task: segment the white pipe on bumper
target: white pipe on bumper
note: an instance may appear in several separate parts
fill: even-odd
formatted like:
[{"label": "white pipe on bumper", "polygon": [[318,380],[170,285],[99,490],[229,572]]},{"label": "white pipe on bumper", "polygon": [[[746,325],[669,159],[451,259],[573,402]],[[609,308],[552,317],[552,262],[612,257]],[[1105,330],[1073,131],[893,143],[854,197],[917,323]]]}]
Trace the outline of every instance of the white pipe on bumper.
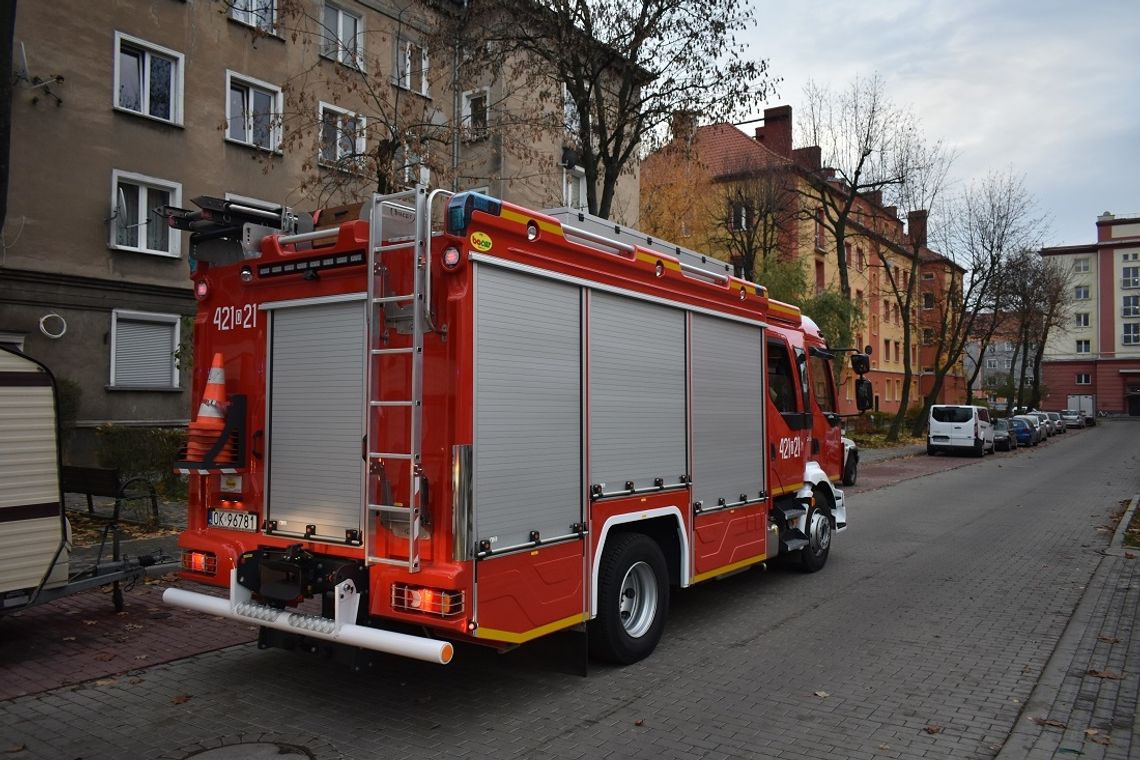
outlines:
[{"label": "white pipe on bumper", "polygon": [[275,609],[252,601],[251,592],[236,582],[236,568],[231,573],[230,600],[170,587],[163,594],[164,603],[204,613],[334,642],[440,664],[449,664],[454,652],[452,643],[358,625],[346,621],[355,620],[360,597],[351,581],[344,581],[336,587],[335,619],[331,619],[303,613]]}]

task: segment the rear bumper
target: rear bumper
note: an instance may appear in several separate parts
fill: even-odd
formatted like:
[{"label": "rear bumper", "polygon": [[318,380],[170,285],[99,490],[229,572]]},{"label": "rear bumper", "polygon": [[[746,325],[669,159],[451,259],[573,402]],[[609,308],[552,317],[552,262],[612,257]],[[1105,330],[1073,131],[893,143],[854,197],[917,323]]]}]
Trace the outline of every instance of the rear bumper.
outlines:
[{"label": "rear bumper", "polygon": [[164,603],[217,616],[340,644],[442,664],[449,664],[454,652],[452,643],[355,624],[361,598],[352,580],[345,580],[335,587],[335,613],[333,619],[275,608],[252,601],[252,591],[237,583],[237,569],[230,570],[230,595],[227,599],[170,587],[163,594]]}]

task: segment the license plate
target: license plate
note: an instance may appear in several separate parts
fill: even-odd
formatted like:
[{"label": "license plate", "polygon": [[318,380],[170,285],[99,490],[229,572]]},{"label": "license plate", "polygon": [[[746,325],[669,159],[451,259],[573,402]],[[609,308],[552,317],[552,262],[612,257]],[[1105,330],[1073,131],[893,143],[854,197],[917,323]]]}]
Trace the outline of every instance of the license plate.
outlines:
[{"label": "license plate", "polygon": [[208,522],[210,526],[234,530],[249,531],[256,531],[258,526],[258,515],[254,513],[236,510],[213,509],[208,511]]},{"label": "license plate", "polygon": [[935,442],[947,442],[950,438],[947,436],[936,435],[932,437]]}]

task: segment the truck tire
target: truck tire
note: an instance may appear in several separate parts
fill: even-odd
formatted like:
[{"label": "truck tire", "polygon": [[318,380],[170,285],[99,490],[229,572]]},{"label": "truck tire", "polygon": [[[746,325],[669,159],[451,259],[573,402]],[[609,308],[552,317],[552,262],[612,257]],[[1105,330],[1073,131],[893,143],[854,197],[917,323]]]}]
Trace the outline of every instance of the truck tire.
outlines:
[{"label": "truck tire", "polygon": [[841,481],[844,486],[855,486],[858,479],[858,451],[852,451],[848,456],[848,460],[845,465]]},{"label": "truck tire", "polygon": [[655,648],[663,632],[669,599],[669,587],[665,561],[658,544],[640,532],[613,535],[607,543],[599,570],[598,587],[598,615],[588,626],[590,654],[595,658],[623,665],[634,663],[649,655]]},{"label": "truck tire", "polygon": [[805,523],[808,545],[799,551],[799,568],[802,572],[813,573],[822,569],[826,564],[829,555],[832,534],[831,511],[831,497],[825,490],[817,489],[814,493],[814,503],[808,510]]}]

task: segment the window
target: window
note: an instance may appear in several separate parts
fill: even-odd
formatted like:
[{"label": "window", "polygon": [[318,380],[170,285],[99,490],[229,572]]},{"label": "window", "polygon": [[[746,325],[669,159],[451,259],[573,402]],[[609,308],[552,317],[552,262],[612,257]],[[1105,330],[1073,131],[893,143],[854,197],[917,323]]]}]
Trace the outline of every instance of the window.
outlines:
[{"label": "window", "polygon": [[730,213],[730,230],[735,231],[747,231],[750,227],[750,218],[749,209],[746,204],[739,202],[735,202],[731,204]]},{"label": "window", "polygon": [[924,292],[922,295],[922,309],[926,310],[933,309],[935,305],[934,302],[934,294],[930,292]]},{"label": "window", "polygon": [[1086,285],[1083,285],[1074,287],[1074,300],[1089,300],[1089,287]]},{"label": "window", "polygon": [[331,3],[325,3],[322,9],[322,32],[321,55],[354,68],[363,68],[363,39],[361,18]]},{"label": "window", "polygon": [[894,341],[895,361],[897,363],[902,362],[901,353],[901,345],[899,341]]},{"label": "window", "polygon": [[588,199],[586,178],[584,170],[579,166],[564,168],[564,206],[577,210],[588,210]]},{"label": "window", "polygon": [[259,29],[270,34],[274,33],[275,29],[276,0],[229,0],[231,11],[230,15],[233,20]]},{"label": "window", "polygon": [[785,343],[778,340],[774,341],[770,340],[767,345],[767,363],[769,379],[769,396],[778,412],[785,413],[797,413],[800,408],[800,402],[794,370]]},{"label": "window", "polygon": [[1074,259],[1072,271],[1076,273],[1085,273],[1089,272],[1089,259],[1085,257]]},{"label": "window", "polygon": [[857,268],[859,272],[863,272],[866,268],[867,262],[865,253],[862,248],[857,248]]},{"label": "window", "polygon": [[1077,385],[1091,385],[1091,373],[1076,373],[1075,384]]},{"label": "window", "polygon": [[133,388],[175,389],[179,387],[179,378],[175,352],[179,343],[180,319],[178,315],[137,312],[116,309],[112,312],[110,386],[116,388]]},{"label": "window", "polygon": [[930,345],[934,343],[935,339],[935,331],[931,328],[924,328],[922,332],[922,341],[924,345]]},{"label": "window", "polygon": [[815,245],[818,250],[826,250],[826,229],[824,223],[824,210],[821,208],[817,210],[815,228]]},{"label": "window", "polygon": [[1140,267],[1134,266],[1123,267],[1121,283],[1121,287],[1129,289],[1136,288],[1140,288]]},{"label": "window", "polygon": [[1122,296],[1122,317],[1135,317],[1140,316],[1140,295]]},{"label": "window", "polygon": [[896,325],[900,324],[900,312],[899,307],[897,303],[892,304],[892,311],[893,321]]},{"label": "window", "polygon": [[808,360],[810,368],[814,396],[821,411],[826,412],[835,412],[835,399],[832,383],[833,379],[829,361],[813,354],[809,356]]},{"label": "window", "polygon": [[1004,360],[1003,364],[1003,368],[1008,369],[1012,368],[1012,360],[1008,358]]},{"label": "window", "polygon": [[883,363],[891,361],[891,341],[888,339],[884,339],[883,344],[884,345],[883,352]]},{"label": "window", "polygon": [[115,32],[116,56],[114,76],[115,107],[164,121],[178,124],[182,122],[183,55],[124,34]]},{"label": "window", "polygon": [[986,359],[986,369],[998,369],[998,359]]},{"label": "window", "polygon": [[1074,315],[1074,327],[1088,327],[1090,323],[1089,318],[1089,312],[1076,312]]},{"label": "window", "polygon": [[113,248],[174,257],[180,257],[181,235],[168,226],[165,219],[155,213],[160,206],[181,206],[181,184],[117,170],[112,174],[112,192],[109,246]]},{"label": "window", "polygon": [[227,139],[244,144],[274,151],[280,148],[280,127],[283,95],[280,89],[272,85],[227,71],[227,85],[228,93],[226,105],[227,128],[226,133]]},{"label": "window", "polygon": [[396,159],[400,167],[401,176],[403,183],[406,187],[413,187],[417,182],[427,185],[430,181],[430,171],[426,163],[424,156],[412,150],[405,144],[396,151]]},{"label": "window", "polygon": [[856,292],[855,301],[856,305],[860,310],[863,308],[863,304],[864,294],[862,290],[857,290]]},{"label": "window", "polygon": [[429,97],[428,78],[428,51],[424,46],[398,37],[396,51],[396,84],[402,88]]},{"label": "window", "polygon": [[464,139],[471,141],[484,140],[488,136],[489,116],[489,88],[484,87],[476,90],[465,92],[463,96],[462,109],[462,124]]},{"label": "window", "polygon": [[1076,341],[1076,353],[1080,354],[1083,353],[1091,353],[1090,340],[1086,339],[1081,339]]},{"label": "window", "polygon": [[920,279],[924,280],[929,281],[934,279],[934,273],[930,272],[923,272]]},{"label": "window", "polygon": [[890,321],[891,313],[890,302],[885,296],[883,299],[883,318],[884,322]]},{"label": "window", "polygon": [[1140,345],[1140,323],[1126,323],[1123,325],[1122,340],[1123,345]]},{"label": "window", "polygon": [[357,167],[365,149],[365,119],[349,111],[324,103],[320,103],[320,147],[319,156],[321,163],[349,169]]}]

